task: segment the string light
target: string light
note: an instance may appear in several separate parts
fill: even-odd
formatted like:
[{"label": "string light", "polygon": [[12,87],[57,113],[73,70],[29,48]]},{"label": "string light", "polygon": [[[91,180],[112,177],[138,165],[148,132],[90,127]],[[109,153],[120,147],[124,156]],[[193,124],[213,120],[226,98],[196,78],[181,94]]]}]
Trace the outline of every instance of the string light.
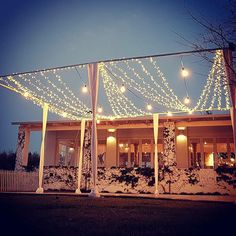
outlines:
[{"label": "string light", "polygon": [[120,86],[120,90],[123,94],[126,90],[126,89],[123,83],[121,87]]},{"label": "string light", "polygon": [[181,71],[181,75],[185,78],[189,75],[189,71],[187,70],[183,67],[182,67]]},{"label": "string light", "polygon": [[150,110],[148,111],[152,110],[152,105],[151,104],[147,104],[146,108],[148,109],[146,110]]},{"label": "string light", "polygon": [[[156,61],[151,57],[142,61],[138,59],[123,61],[123,63],[112,62],[108,63],[99,63],[99,69],[102,80],[104,91],[111,107],[112,113],[108,115],[97,115],[97,118],[102,119],[104,118],[113,119],[124,117],[131,117],[149,115],[152,108],[150,103],[154,103],[165,108],[173,110],[177,112],[187,112],[191,113],[196,111],[213,110],[228,110],[230,107],[230,98],[228,88],[228,83],[225,72],[222,51],[218,50],[215,55],[212,67],[210,71],[205,85],[195,106],[190,108],[186,106],[190,103],[190,97],[187,95],[183,102],[176,96],[168,84]],[[71,71],[75,67],[68,67],[68,68],[48,70],[37,72],[5,77],[0,79],[0,85],[10,89],[24,96],[27,100],[31,100],[35,104],[41,106],[48,102],[50,111],[69,119],[80,120],[82,117],[91,118],[90,107],[86,106],[72,91],[64,81],[63,76],[58,73],[65,72],[63,74]],[[136,106],[133,102],[124,95],[127,86],[131,89],[138,93],[140,98],[148,101],[143,101],[148,104],[146,107],[147,111],[144,111]],[[190,74],[183,66],[181,71],[185,71],[184,78]],[[88,92],[88,88],[85,84],[81,91],[84,93]],[[108,73],[110,71],[117,80],[117,84],[114,80]],[[99,107],[97,113],[102,113],[102,107]],[[173,113],[167,112],[168,117]],[[81,66],[80,69],[86,68],[85,66]]]},{"label": "string light", "polygon": [[29,93],[27,92],[26,92],[22,95],[26,98],[30,97],[29,96]]},{"label": "string light", "polygon": [[98,107],[97,111],[99,112],[97,113],[102,113],[103,112],[103,108],[101,107],[102,106]]}]

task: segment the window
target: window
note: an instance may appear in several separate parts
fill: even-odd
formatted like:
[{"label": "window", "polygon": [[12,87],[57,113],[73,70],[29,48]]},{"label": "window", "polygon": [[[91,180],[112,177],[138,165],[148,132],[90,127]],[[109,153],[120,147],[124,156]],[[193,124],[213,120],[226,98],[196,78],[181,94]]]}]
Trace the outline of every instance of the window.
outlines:
[{"label": "window", "polygon": [[228,154],[229,156],[228,149],[227,139],[216,139],[217,156],[218,165],[222,165],[226,163],[226,161],[229,159]]},{"label": "window", "polygon": [[152,147],[151,140],[149,139],[145,140],[147,139],[143,140],[142,141],[142,167],[151,167],[151,157]]},{"label": "window", "polygon": [[139,140],[130,140],[130,160],[131,158],[130,162],[131,160],[130,166],[132,167],[136,166],[135,167],[139,166]]},{"label": "window", "polygon": [[98,153],[98,167],[103,167],[105,166],[106,150],[106,141],[104,140],[98,140],[98,151],[97,149]]},{"label": "window", "polygon": [[193,167],[200,167],[202,166],[201,159],[200,143],[200,139],[190,139],[189,154],[190,152],[190,166]]},{"label": "window", "polygon": [[211,139],[203,139],[203,144],[204,158],[204,162],[205,168],[214,168],[214,155],[213,144],[213,140]]},{"label": "window", "polygon": [[128,157],[129,149],[128,140],[120,140],[119,143],[119,166],[122,167],[127,167],[128,165]]},{"label": "window", "polygon": [[59,165],[64,166],[72,166],[74,164],[75,158],[75,143],[73,141],[67,140],[62,140],[64,141],[59,141]]}]

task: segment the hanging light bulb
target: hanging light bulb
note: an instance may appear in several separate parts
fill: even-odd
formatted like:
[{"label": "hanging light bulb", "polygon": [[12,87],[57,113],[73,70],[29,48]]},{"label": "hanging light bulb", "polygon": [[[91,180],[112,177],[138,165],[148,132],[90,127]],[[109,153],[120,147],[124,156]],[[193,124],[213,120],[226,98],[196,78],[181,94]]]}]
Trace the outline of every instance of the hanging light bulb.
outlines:
[{"label": "hanging light bulb", "polygon": [[167,112],[167,116],[172,116],[173,114],[171,112]]},{"label": "hanging light bulb", "polygon": [[102,106],[98,107],[98,111],[97,109],[98,113],[102,113],[103,112],[103,108],[101,107]]},{"label": "hanging light bulb", "polygon": [[147,104],[146,108],[148,109],[146,110],[152,110],[152,105],[151,104]]},{"label": "hanging light bulb", "polygon": [[85,84],[82,88],[82,92],[85,93],[89,92],[88,91],[87,85]]},{"label": "hanging light bulb", "polygon": [[194,111],[190,110],[189,109],[188,114],[192,114],[193,112]]},{"label": "hanging light bulb", "polygon": [[121,87],[120,86],[120,90],[123,94],[126,90],[126,89],[123,83]]},{"label": "hanging light bulb", "polygon": [[184,78],[188,76],[189,74],[188,70],[186,70],[183,66],[181,72],[181,73]]},{"label": "hanging light bulb", "polygon": [[188,95],[187,97],[184,98],[184,102],[186,105],[190,103],[190,99]]}]

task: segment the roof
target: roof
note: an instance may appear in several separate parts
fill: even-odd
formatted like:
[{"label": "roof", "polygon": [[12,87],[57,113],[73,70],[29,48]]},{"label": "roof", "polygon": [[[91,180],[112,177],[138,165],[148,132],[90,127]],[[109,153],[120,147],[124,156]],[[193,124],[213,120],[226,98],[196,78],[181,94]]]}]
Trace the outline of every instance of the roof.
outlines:
[{"label": "roof", "polygon": [[[185,127],[192,126],[231,126],[231,120],[229,114],[216,114],[212,115],[199,115],[177,116],[159,116],[159,127],[163,127],[163,123],[167,121],[171,121],[175,122],[177,127],[182,126],[187,126]],[[106,120],[101,120],[98,125],[98,129],[117,128],[121,129],[130,128],[153,128],[153,121],[152,116],[147,116],[145,117],[138,117],[126,119]],[[47,130],[76,130],[80,129],[80,121],[62,120],[56,121],[47,121]],[[30,121],[28,122],[12,122],[12,125],[18,125],[22,128],[26,128],[32,130],[42,130],[42,121]]]}]

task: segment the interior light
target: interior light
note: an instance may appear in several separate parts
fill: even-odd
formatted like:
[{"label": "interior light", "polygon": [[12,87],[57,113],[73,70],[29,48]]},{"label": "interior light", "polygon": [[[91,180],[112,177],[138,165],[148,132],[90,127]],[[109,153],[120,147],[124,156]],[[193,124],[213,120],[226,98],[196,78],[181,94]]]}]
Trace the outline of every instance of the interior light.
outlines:
[{"label": "interior light", "polygon": [[115,132],[117,130],[113,128],[111,128],[107,130],[109,131],[107,132]]}]

